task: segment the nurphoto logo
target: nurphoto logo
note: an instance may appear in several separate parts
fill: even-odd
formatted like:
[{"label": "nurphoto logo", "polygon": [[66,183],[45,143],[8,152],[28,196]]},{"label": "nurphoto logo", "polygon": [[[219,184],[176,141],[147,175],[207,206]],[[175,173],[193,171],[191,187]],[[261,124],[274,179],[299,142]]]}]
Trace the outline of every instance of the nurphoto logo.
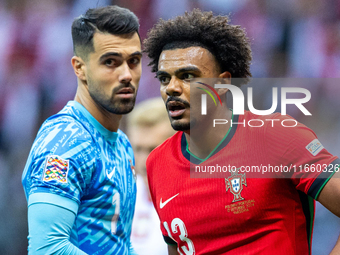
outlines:
[{"label": "nurphoto logo", "polygon": [[[281,87],[281,114],[286,116],[286,109],[288,104],[294,105],[301,110],[304,115],[313,115],[302,105],[307,102],[311,99],[311,95],[310,91],[304,88],[290,87]],[[215,88],[224,88],[228,89],[231,93],[233,98],[233,113],[237,115],[244,115],[244,106],[245,98],[241,89],[235,85],[227,84],[215,84],[214,87],[207,84],[200,82],[196,82],[209,88],[217,97],[222,105],[221,100]],[[272,87],[272,105],[270,109],[264,110],[260,110],[256,109],[253,105],[253,88],[248,86],[247,92],[248,96],[247,100],[249,111],[257,115],[268,115],[274,113],[277,108],[278,104],[278,91],[277,87]],[[201,98],[201,115],[207,115],[207,95],[202,93]],[[305,98],[292,99],[288,99],[287,96],[288,93],[300,93],[305,95]],[[202,90],[206,92],[213,100],[216,106],[216,101],[213,96],[208,90],[198,87],[197,88]]]},{"label": "nurphoto logo", "polygon": [[[282,87],[278,89],[278,87],[270,87],[271,91],[271,105],[269,109],[261,110],[255,108],[254,102],[253,87],[247,87],[246,93],[247,95],[247,105],[250,112],[259,116],[266,116],[274,113],[278,109],[279,103],[279,91],[280,93],[280,110],[282,115],[287,115],[287,105],[291,105],[306,116],[310,116],[312,115],[306,108],[304,104],[310,101],[311,97],[311,94],[309,90],[305,88],[295,87]],[[208,109],[208,100],[212,100],[217,108],[219,103],[223,107],[221,99],[217,89],[226,89],[230,91],[233,103],[232,108],[234,115],[244,115],[245,111],[245,96],[243,91],[238,86],[230,84],[218,84],[210,85],[205,82],[199,81],[195,81],[196,85],[195,88],[199,89],[205,92],[200,95],[200,101],[195,101],[198,105],[200,102],[201,111],[200,116],[209,115],[209,111],[213,111],[211,103],[209,107],[212,109]],[[268,118],[269,119],[257,119],[255,118],[247,120],[243,120],[243,122],[233,122],[233,119],[229,120],[220,118],[213,118],[213,127],[226,124],[230,122],[233,125],[247,125],[251,127],[263,127],[267,121],[273,128],[279,121],[282,127],[294,127],[298,125],[298,122],[294,119],[289,118],[281,120]],[[216,79],[210,81],[210,84],[217,83]],[[289,98],[293,94],[296,98]],[[197,84],[203,85],[204,87],[201,86],[197,87]],[[209,96],[212,99],[208,99],[208,94]],[[260,99],[264,101],[264,98]]]},{"label": "nurphoto logo", "polygon": [[[206,115],[207,113],[207,96],[206,94],[202,94],[201,97],[201,113],[202,115]],[[211,86],[202,82],[196,82],[207,87],[208,88],[215,94],[219,101],[222,107],[222,102],[216,90]],[[200,89],[207,93],[212,99],[214,101],[215,105],[216,107],[217,105],[216,101],[213,95],[206,89],[199,87],[196,88],[199,89]]]}]

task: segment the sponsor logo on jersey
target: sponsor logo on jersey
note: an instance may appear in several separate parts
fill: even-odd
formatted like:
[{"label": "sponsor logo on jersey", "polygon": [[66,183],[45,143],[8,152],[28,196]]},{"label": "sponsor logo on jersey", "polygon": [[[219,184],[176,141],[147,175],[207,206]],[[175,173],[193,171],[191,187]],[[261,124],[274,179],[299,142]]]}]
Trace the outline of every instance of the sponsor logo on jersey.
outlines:
[{"label": "sponsor logo on jersey", "polygon": [[162,197],[160,200],[160,209],[161,209],[168,203],[177,196],[179,195],[179,193],[177,194],[163,202],[162,201]]},{"label": "sponsor logo on jersey", "polygon": [[315,156],[324,148],[323,146],[318,139],[314,139],[313,141],[306,146],[306,149],[314,156]]},{"label": "sponsor logo on jersey", "polygon": [[65,160],[60,157],[55,155],[50,155],[52,156],[47,156],[46,163],[43,176],[43,181],[48,182],[52,181],[56,181],[62,183],[67,183],[67,179],[69,168],[69,160]]},{"label": "sponsor logo on jersey", "polygon": [[243,185],[247,186],[245,173],[243,174],[239,173],[239,168],[235,170],[237,171],[232,171],[231,174],[231,176],[227,178],[225,178],[226,190],[227,192],[229,188],[230,190],[230,191],[234,196],[234,198],[232,202],[235,202],[240,201],[245,199],[241,196],[241,192],[243,189]]}]

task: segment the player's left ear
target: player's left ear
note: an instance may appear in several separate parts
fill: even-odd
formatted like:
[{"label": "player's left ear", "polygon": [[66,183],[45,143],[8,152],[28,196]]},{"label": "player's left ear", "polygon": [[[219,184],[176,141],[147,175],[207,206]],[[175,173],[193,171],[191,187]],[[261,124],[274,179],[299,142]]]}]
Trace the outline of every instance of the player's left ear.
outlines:
[{"label": "player's left ear", "polygon": [[[222,73],[221,73],[218,78],[219,82],[217,83],[224,84],[231,84],[231,80],[232,76],[231,76],[230,72],[226,71]],[[228,89],[224,88],[219,88],[221,89],[217,89],[219,95],[222,95],[227,93]]]}]

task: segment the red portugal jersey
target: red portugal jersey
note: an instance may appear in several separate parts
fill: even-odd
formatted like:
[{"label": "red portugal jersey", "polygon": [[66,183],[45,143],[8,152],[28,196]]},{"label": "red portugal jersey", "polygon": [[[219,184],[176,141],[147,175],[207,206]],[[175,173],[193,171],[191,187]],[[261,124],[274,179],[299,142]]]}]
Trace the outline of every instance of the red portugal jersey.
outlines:
[{"label": "red portugal jersey", "polygon": [[[269,116],[257,116],[247,111],[245,115],[233,116],[234,125],[209,158],[202,160],[192,157],[190,163],[190,153],[187,149],[187,143],[183,132],[178,132],[153,151],[147,161],[148,181],[153,202],[161,222],[161,228],[165,241],[169,244],[177,244],[179,254],[187,255],[214,254],[242,255],[261,254],[304,255],[310,254],[315,200],[324,186],[339,166],[340,160],[328,152],[317,139],[313,131],[299,123],[295,127],[291,127],[294,119],[276,114]],[[234,166],[236,171],[225,172],[223,178],[213,178],[215,173],[222,170],[224,166]],[[248,125],[249,119],[258,119],[257,125],[263,121],[264,125],[260,127],[254,127],[254,121]],[[215,167],[214,172],[208,174],[204,166]],[[275,178],[266,178],[265,171],[273,173]],[[198,176],[197,170],[203,174],[205,178],[192,178]],[[274,122],[266,121],[266,119],[278,119]]]}]

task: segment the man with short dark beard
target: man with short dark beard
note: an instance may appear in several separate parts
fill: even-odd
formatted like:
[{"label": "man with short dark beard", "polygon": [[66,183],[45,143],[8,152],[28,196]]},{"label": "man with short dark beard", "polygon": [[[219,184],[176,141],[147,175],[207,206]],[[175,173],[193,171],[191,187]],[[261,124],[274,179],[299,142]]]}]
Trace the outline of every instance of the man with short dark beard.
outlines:
[{"label": "man with short dark beard", "polygon": [[73,21],[72,28],[74,55],[71,62],[78,81],[78,86],[74,101],[70,101],[60,112],[46,120],[40,129],[30,152],[22,178],[24,188],[28,203],[29,247],[29,254],[135,254],[131,246],[130,238],[136,195],[136,188],[133,151],[127,137],[118,127],[122,114],[127,114],[133,109],[141,73],[141,44],[138,32],[139,25],[137,17],[129,10],[115,6],[109,6],[90,10]]},{"label": "man with short dark beard", "polygon": [[[161,229],[170,254],[202,255],[206,254],[251,255],[260,254],[305,255],[310,254],[315,199],[335,214],[340,217],[340,186],[339,159],[328,152],[318,140],[312,130],[299,123],[295,127],[287,128],[280,126],[273,127],[266,119],[276,119],[282,121],[293,121],[290,117],[276,113],[268,116],[258,116],[248,111],[238,115],[227,107],[226,93],[228,89],[222,86],[215,89],[203,81],[210,79],[237,86],[246,83],[251,75],[249,70],[251,55],[249,41],[242,28],[229,24],[228,16],[214,16],[211,12],[194,11],[167,21],[161,20],[150,31],[144,43],[145,51],[151,60],[150,64],[160,83],[161,95],[166,105],[172,127],[178,132],[151,153],[147,161],[148,181],[153,202],[161,221]],[[243,171],[244,166],[262,166],[297,166],[298,171],[291,170],[288,174],[274,173],[276,178],[252,178],[252,175]],[[222,174],[222,178],[191,176],[192,169],[223,166],[232,166],[232,170]],[[200,114],[201,107],[193,103],[193,100],[209,93],[220,100],[216,105],[210,102],[209,114]],[[257,119],[266,124],[260,127],[254,127],[243,125],[247,119]],[[216,119],[227,120],[225,125],[213,127],[212,122]],[[340,242],[331,254],[340,254]],[[313,171],[312,165],[322,166],[322,171]]]}]

